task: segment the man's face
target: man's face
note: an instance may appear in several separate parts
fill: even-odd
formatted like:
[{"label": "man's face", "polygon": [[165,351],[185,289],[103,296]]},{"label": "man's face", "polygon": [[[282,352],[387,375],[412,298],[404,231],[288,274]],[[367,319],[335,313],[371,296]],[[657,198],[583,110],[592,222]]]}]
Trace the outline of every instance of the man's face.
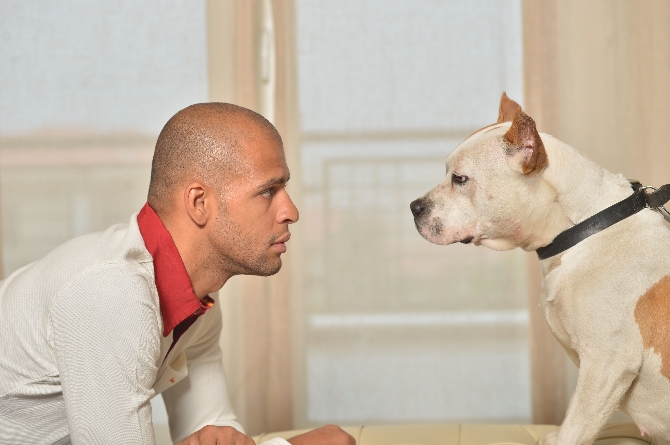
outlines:
[{"label": "man's face", "polygon": [[210,233],[210,240],[214,248],[215,261],[225,270],[231,274],[240,274],[269,276],[278,272],[282,264],[280,255],[286,251],[286,243],[290,236],[288,225],[298,221],[298,211],[289,196],[285,188],[290,175],[283,149],[279,142],[269,137],[256,137],[244,143],[242,168],[231,177],[223,178],[226,184],[219,192],[220,201],[215,226]]}]

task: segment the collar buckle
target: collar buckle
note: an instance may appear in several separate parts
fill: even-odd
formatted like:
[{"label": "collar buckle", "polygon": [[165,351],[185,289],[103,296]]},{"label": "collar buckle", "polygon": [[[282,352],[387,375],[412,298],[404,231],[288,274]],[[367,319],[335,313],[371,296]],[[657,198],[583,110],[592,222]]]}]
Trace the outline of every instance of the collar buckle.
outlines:
[{"label": "collar buckle", "polygon": [[[666,208],[662,205],[661,205],[657,207],[652,207],[647,204],[647,207],[660,213],[665,219],[669,224],[670,222],[670,214]],[[658,193],[659,188],[658,190],[656,187],[650,186],[640,186],[639,189],[644,190],[650,189],[654,191],[652,193],[644,192],[646,196],[652,195],[650,194]]]}]

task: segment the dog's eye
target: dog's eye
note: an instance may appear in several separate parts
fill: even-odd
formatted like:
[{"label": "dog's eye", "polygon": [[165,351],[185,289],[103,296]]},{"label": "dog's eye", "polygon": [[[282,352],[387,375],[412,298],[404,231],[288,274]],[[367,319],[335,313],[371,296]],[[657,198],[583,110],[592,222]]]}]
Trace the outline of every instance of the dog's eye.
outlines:
[{"label": "dog's eye", "polygon": [[462,185],[466,183],[469,179],[468,177],[463,175],[459,175],[454,173],[453,175],[452,173],[452,183],[456,184],[457,185]]}]

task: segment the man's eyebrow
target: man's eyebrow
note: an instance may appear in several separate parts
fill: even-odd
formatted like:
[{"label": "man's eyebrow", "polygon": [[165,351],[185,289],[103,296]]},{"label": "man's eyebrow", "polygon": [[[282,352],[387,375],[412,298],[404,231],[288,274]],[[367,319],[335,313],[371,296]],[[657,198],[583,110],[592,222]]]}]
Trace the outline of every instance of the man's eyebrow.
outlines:
[{"label": "man's eyebrow", "polygon": [[282,184],[286,184],[289,180],[290,176],[282,176],[278,177],[272,178],[264,182],[258,186],[257,187],[258,189],[262,189],[267,188],[271,186]]}]

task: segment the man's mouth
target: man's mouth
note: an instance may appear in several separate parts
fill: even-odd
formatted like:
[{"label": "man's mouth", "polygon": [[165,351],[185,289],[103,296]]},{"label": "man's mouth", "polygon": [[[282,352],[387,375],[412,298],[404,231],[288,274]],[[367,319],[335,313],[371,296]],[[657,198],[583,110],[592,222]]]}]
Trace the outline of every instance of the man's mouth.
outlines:
[{"label": "man's mouth", "polygon": [[272,247],[279,251],[279,253],[283,253],[286,252],[286,247],[285,243],[288,242],[291,236],[290,232],[287,232],[271,241],[271,247]]}]

